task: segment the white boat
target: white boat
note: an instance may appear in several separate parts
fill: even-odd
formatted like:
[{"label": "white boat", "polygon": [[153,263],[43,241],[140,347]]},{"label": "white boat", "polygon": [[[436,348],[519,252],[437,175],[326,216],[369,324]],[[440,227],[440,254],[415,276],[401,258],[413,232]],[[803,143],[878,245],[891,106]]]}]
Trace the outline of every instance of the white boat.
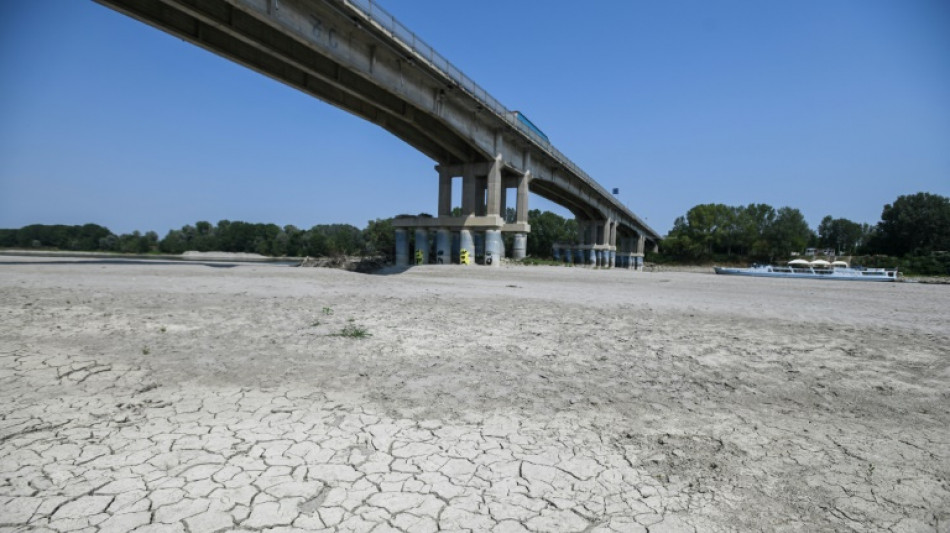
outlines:
[{"label": "white boat", "polygon": [[895,269],[891,270],[882,268],[851,268],[845,261],[836,261],[832,263],[823,260],[809,261],[798,259],[789,262],[787,266],[755,265],[749,268],[738,268],[714,267],[716,274],[761,277],[824,279],[847,281],[863,281],[894,282],[900,280],[900,273]]}]

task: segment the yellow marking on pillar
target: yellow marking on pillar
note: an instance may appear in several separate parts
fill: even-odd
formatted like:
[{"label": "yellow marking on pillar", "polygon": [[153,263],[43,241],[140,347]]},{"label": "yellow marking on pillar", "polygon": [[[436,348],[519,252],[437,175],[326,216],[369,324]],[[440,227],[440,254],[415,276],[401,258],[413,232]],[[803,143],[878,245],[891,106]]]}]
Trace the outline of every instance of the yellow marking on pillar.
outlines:
[{"label": "yellow marking on pillar", "polygon": [[416,264],[418,265],[422,265],[423,263],[423,251],[421,250],[416,250],[415,252],[415,256]]},{"label": "yellow marking on pillar", "polygon": [[467,249],[461,249],[460,252],[460,264],[463,265],[470,265],[471,261],[469,253]]}]

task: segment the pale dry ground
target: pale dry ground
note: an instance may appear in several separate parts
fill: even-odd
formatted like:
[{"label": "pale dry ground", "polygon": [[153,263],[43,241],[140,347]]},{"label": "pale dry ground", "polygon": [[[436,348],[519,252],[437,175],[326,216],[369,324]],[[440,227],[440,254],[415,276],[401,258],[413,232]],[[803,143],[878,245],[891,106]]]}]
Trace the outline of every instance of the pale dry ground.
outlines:
[{"label": "pale dry ground", "polygon": [[[799,280],[744,279],[685,273],[641,273],[555,268],[422,267],[383,277],[329,270],[260,266],[61,264],[5,257],[0,266],[0,531],[118,531],[318,530],[337,531],[950,531],[950,287]],[[333,336],[347,326],[364,327],[372,335],[363,339]]]}]

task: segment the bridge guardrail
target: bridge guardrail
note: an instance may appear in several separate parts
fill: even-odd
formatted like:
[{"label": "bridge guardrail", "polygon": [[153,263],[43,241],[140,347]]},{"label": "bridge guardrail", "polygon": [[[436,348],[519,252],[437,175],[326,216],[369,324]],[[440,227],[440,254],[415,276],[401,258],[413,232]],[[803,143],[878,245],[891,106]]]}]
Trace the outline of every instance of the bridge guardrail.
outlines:
[{"label": "bridge guardrail", "polygon": [[391,14],[372,0],[343,0],[389,32],[394,39],[401,42],[420,57],[428,61],[431,66],[440,71],[484,106],[510,125],[524,133],[540,148],[562,165],[569,169],[602,194],[629,216],[642,224],[645,229],[649,227],[578,166],[550,143],[513,118],[511,112],[495,98],[400,22]]}]

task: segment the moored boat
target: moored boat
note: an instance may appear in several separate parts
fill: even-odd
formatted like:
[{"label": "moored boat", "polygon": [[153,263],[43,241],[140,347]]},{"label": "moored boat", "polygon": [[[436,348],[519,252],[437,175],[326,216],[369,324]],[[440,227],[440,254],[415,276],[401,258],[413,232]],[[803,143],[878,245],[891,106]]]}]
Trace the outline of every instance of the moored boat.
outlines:
[{"label": "moored boat", "polygon": [[757,265],[747,268],[714,267],[716,274],[761,277],[825,279],[847,281],[863,281],[894,282],[900,280],[900,273],[895,269],[850,267],[845,261],[836,261],[832,263],[823,260],[809,261],[798,259],[789,262],[786,266],[764,265]]}]

